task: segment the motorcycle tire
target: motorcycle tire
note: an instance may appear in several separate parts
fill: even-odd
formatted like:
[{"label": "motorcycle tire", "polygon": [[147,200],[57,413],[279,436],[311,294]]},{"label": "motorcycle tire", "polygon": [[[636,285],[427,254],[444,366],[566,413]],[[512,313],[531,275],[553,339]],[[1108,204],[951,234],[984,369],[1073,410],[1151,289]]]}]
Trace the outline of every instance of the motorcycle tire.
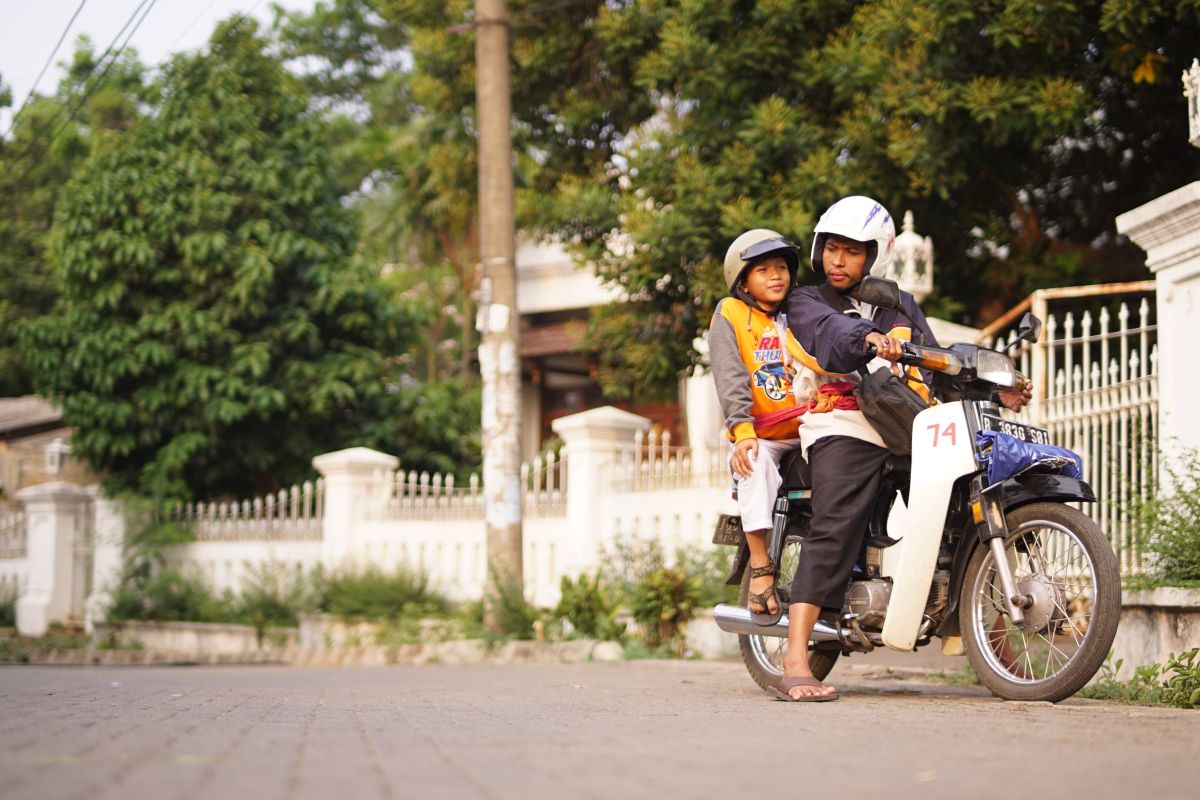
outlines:
[{"label": "motorcycle tire", "polygon": [[959,620],[968,660],[976,675],[993,694],[1007,700],[1058,702],[1073,695],[1095,675],[1108,655],[1119,622],[1121,586],[1117,559],[1109,542],[1093,519],[1071,507],[1056,503],[1033,503],[1006,514],[1009,533],[1004,546],[1018,591],[1035,598],[1022,625],[1014,625],[1005,605],[989,547],[977,547],[965,571],[959,607]]},{"label": "motorcycle tire", "polygon": [[[738,635],[739,646],[744,664],[755,683],[766,692],[777,686],[783,677],[783,663],[787,650],[787,638],[770,636]],[[819,648],[809,647],[809,664],[816,678],[823,681],[832,669],[840,653],[840,647],[824,645]],[[784,544],[780,570],[777,580],[779,586],[787,587],[791,583],[798,557],[801,539],[789,537]],[[750,576],[748,569],[743,572],[738,598],[739,606],[748,607]]]}]

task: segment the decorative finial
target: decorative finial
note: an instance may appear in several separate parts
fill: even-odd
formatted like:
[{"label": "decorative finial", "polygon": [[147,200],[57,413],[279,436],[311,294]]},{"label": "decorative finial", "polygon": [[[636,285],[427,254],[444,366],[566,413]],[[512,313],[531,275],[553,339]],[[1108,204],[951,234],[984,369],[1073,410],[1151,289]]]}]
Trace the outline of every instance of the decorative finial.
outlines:
[{"label": "decorative finial", "polygon": [[1182,72],[1183,94],[1187,98],[1189,127],[1189,141],[1194,146],[1200,147],[1200,59],[1194,59],[1191,68]]}]

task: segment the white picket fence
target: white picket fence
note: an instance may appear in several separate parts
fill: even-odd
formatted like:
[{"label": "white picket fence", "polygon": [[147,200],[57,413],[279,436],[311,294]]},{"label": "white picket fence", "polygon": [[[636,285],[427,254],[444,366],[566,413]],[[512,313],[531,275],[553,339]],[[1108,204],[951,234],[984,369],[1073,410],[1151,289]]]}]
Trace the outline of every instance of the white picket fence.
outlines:
[{"label": "white picket fence", "polygon": [[1154,281],[1039,291],[984,331],[980,342],[993,347],[1014,340],[1019,316],[1029,309],[1046,323],[1039,343],[1020,347],[1019,368],[1035,381],[1035,399],[1023,421],[1048,429],[1053,442],[1073,450],[1083,457],[1085,477],[1100,498],[1098,503],[1080,505],[1107,533],[1126,576],[1138,574],[1144,569],[1137,546],[1139,504],[1149,499],[1157,483],[1158,400],[1157,383],[1157,324],[1153,318]]},{"label": "white picket fence", "polygon": [[639,492],[691,487],[709,487],[727,483],[729,479],[728,452],[724,449],[693,452],[690,448],[672,445],[670,431],[639,432],[635,434],[632,447],[615,451],[618,466],[614,479],[614,488],[631,492]]},{"label": "white picket fence", "polygon": [[323,479],[298,484],[278,492],[239,502],[190,503],[176,507],[174,519],[192,528],[198,541],[279,540],[319,540],[322,534],[324,490]]}]

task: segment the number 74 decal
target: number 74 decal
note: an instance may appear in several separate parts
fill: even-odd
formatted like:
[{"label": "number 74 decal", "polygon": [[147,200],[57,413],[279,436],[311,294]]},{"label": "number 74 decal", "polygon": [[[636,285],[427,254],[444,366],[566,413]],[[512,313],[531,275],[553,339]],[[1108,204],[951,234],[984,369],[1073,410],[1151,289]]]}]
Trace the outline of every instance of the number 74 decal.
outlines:
[{"label": "number 74 decal", "polygon": [[953,422],[946,424],[929,424],[926,429],[932,433],[932,439],[931,446],[936,448],[948,439],[950,447],[956,446],[957,442],[957,422]]}]

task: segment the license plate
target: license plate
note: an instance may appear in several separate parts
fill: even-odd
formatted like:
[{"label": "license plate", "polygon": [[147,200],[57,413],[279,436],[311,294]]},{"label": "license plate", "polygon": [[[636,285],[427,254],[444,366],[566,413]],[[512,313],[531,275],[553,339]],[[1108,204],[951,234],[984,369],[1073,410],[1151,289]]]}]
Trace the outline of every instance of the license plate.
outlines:
[{"label": "license plate", "polygon": [[981,426],[983,430],[994,431],[1008,435],[1025,442],[1040,444],[1050,444],[1050,438],[1047,430],[1010,421],[997,416],[982,414],[981,419]]},{"label": "license plate", "polygon": [[712,543],[718,545],[740,546],[744,540],[744,534],[742,529],[740,516],[720,514],[713,534]]}]

